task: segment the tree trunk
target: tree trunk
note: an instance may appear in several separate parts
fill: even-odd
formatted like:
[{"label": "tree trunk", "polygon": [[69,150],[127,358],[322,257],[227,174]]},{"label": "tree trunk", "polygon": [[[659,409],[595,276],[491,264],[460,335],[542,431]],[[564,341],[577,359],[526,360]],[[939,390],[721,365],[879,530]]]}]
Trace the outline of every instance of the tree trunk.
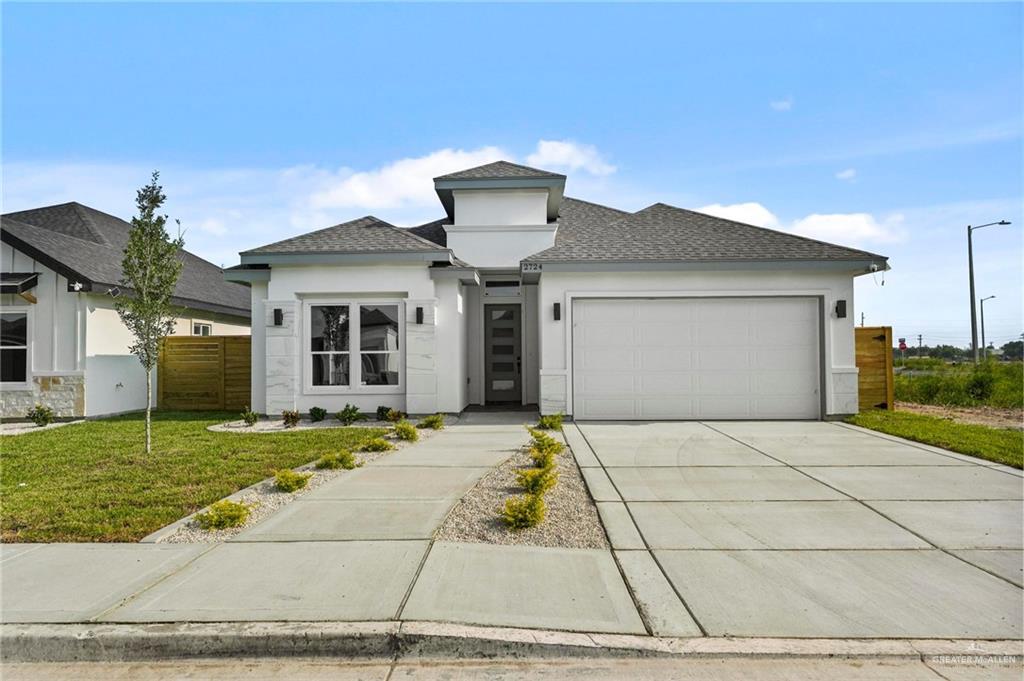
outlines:
[{"label": "tree trunk", "polygon": [[147,367],[147,400],[145,422],[145,451],[148,456],[151,452],[151,418],[152,396],[152,369]]}]

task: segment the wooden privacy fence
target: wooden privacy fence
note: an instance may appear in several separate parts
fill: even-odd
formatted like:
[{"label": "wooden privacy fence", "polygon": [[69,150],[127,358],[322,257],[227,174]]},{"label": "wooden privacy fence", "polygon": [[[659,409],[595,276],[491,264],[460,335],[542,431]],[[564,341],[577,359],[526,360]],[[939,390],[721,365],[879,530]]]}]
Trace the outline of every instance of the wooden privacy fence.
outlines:
[{"label": "wooden privacy fence", "polygon": [[894,410],[894,393],[892,335],[892,327],[855,327],[855,343],[856,365],[859,370],[858,382],[860,410],[879,409]]},{"label": "wooden privacy fence", "polygon": [[160,352],[158,364],[158,408],[174,410],[242,410],[249,404],[251,379],[251,336],[201,336],[181,337],[171,336],[166,338]]}]

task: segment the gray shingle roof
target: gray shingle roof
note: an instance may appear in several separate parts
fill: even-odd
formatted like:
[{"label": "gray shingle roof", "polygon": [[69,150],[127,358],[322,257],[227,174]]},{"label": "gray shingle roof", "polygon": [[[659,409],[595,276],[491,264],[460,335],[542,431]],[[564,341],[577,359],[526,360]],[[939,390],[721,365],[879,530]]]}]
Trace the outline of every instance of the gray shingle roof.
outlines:
[{"label": "gray shingle roof", "polygon": [[525,262],[582,262],[683,261],[697,262],[779,260],[838,260],[885,259],[884,256],[708,215],[659,203],[632,214],[567,198],[564,204],[555,246],[526,258]]},{"label": "gray shingle roof", "polygon": [[408,231],[418,236],[426,239],[444,248],[447,248],[447,234],[443,226],[451,222],[446,218],[443,218],[414,227],[407,228]]},{"label": "gray shingle roof", "polygon": [[[129,222],[75,202],[9,213],[0,217],[3,239],[48,266],[71,278],[79,278],[98,285],[119,286],[122,274],[121,263],[130,228]],[[176,303],[186,306],[248,316],[251,304],[249,287],[224,281],[221,268],[186,251],[182,251],[183,269],[176,288]]]},{"label": "gray shingle roof", "polygon": [[505,161],[497,161],[488,164],[435,177],[434,180],[458,180],[532,178],[565,179],[565,175],[525,166]]},{"label": "gray shingle roof", "polygon": [[262,246],[244,252],[242,254],[352,253],[397,253],[444,250],[438,244],[420,236],[411,230],[399,228],[372,216],[361,218]]}]

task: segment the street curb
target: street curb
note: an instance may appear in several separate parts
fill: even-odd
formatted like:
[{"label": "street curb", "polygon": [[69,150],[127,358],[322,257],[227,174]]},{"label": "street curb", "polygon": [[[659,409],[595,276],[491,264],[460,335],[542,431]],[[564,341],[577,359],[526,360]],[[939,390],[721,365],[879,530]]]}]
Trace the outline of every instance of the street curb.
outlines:
[{"label": "street curb", "polygon": [[739,657],[802,658],[894,658],[915,659],[937,656],[1020,656],[1024,651],[1024,642],[1017,640],[867,639],[706,638],[677,638],[486,627],[442,623],[389,621],[385,622],[290,622],[126,624],[5,624],[0,627],[0,658],[4,662],[60,662],[93,661],[114,662],[198,658],[244,657],[324,657],[354,659],[490,659],[680,657],[727,658]]}]

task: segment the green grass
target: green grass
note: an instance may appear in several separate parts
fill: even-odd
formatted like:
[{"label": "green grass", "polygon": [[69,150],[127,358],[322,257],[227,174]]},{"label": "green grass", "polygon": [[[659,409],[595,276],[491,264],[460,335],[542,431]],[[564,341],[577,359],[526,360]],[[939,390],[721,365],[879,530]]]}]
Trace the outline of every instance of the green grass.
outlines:
[{"label": "green grass", "polygon": [[934,361],[919,360],[909,367],[926,373],[911,374],[897,373],[895,379],[896,400],[921,404],[967,407],[986,406],[1005,408],[1019,408],[1024,405],[1024,366],[1019,362],[1005,362],[987,361],[976,369],[972,364],[952,365]]},{"label": "green grass", "polygon": [[140,413],[17,436],[0,437],[0,534],[4,542],[102,542],[135,541],[166,525],[236,491],[273,475],[276,469],[291,468],[315,460],[325,454],[357,449],[364,441],[384,434],[384,429],[354,428],[321,429],[269,434],[214,433],[205,429],[209,425],[237,419],[237,413],[195,412],[154,412],[152,455],[143,454],[144,420]]},{"label": "green grass", "polygon": [[898,411],[894,412],[876,410],[863,412],[848,419],[850,423],[881,432],[1014,467],[1020,469],[1024,458],[1024,434],[1020,430],[995,428],[979,425],[957,423],[946,419]]}]

